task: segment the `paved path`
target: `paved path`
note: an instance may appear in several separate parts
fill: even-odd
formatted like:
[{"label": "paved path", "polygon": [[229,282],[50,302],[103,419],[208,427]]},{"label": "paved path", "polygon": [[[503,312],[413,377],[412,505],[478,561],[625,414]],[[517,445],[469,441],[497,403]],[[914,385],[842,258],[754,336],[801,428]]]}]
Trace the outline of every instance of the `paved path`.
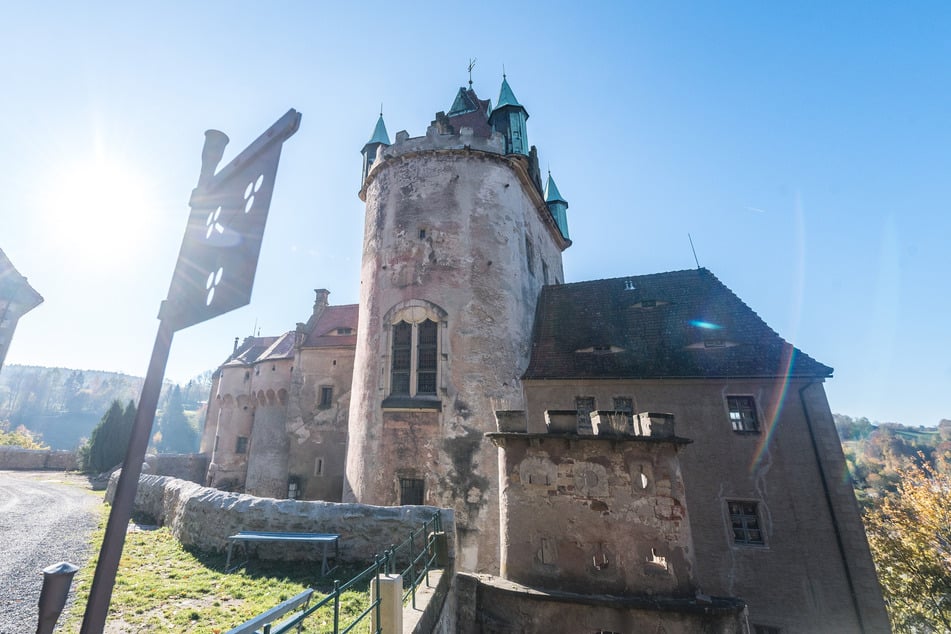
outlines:
[{"label": "paved path", "polygon": [[38,601],[42,583],[42,568],[64,560],[84,567],[90,554],[88,544],[90,532],[95,528],[102,496],[91,491],[85,478],[57,472],[0,471],[0,634],[27,634],[37,631]]}]

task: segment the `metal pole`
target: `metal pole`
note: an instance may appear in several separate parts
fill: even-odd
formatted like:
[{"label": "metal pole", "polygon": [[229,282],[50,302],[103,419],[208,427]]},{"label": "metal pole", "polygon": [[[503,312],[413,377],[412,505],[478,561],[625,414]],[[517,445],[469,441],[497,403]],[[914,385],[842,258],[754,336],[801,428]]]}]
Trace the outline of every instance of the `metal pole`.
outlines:
[{"label": "metal pole", "polygon": [[174,331],[163,319],[159,325],[148,370],[143,386],[129,444],[118,482],[86,608],[80,634],[102,634],[128,527],[143,462],[151,432],[152,424],[161,390]]}]

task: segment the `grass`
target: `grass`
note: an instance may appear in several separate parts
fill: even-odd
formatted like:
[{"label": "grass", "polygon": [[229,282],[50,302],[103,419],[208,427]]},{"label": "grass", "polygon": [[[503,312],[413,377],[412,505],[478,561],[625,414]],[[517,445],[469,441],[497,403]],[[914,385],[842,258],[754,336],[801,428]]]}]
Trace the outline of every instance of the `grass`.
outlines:
[{"label": "grass", "polygon": [[[224,573],[225,554],[205,552],[183,547],[166,527],[155,530],[136,530],[128,532],[111,600],[106,632],[164,632],[217,633],[224,632],[264,612],[309,587],[315,588],[321,596],[332,589],[332,579],[320,579],[320,562],[282,562],[251,559],[247,566],[229,574]],[[94,556],[73,580],[77,598],[61,620],[62,631],[71,632],[79,631],[103,535],[108,509],[104,509],[99,529],[92,538]],[[353,620],[370,602],[366,587],[342,594],[340,623],[345,625]],[[324,608],[306,620],[304,632],[332,632],[332,608]],[[359,569],[339,569],[331,575],[343,581],[355,576]],[[368,624],[354,631],[370,631]],[[312,603],[320,600],[316,592]]]}]

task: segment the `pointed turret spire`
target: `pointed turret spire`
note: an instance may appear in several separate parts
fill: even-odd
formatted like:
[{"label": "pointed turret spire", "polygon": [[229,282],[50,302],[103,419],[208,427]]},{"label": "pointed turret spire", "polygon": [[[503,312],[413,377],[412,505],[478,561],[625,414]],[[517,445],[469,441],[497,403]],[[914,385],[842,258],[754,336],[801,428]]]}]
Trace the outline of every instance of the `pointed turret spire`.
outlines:
[{"label": "pointed turret spire", "polygon": [[547,182],[545,188],[545,201],[562,235],[565,239],[569,239],[567,220],[567,213],[568,203],[561,195],[549,170]]},{"label": "pointed turret spire", "polygon": [[526,122],[529,115],[524,107],[519,103],[507,81],[507,76],[503,72],[503,79],[500,91],[498,104],[492,111],[490,118],[490,123],[494,129],[506,138],[506,154],[521,154],[526,156],[530,153],[527,138]]},{"label": "pointed turret spire", "polygon": [[385,145],[391,145],[383,118],[382,108],[377,122],[370,140],[369,139],[368,144],[379,143]]},{"label": "pointed turret spire", "polygon": [[361,151],[364,157],[361,183],[364,179],[365,180],[381,148],[387,146],[391,145],[385,125],[381,105],[381,111],[377,122],[370,140],[366,143]]},{"label": "pointed turret spire", "polygon": [[507,106],[512,106],[525,109],[518,101],[507,81],[506,75],[503,73],[503,80],[500,91],[498,102],[497,109]]}]

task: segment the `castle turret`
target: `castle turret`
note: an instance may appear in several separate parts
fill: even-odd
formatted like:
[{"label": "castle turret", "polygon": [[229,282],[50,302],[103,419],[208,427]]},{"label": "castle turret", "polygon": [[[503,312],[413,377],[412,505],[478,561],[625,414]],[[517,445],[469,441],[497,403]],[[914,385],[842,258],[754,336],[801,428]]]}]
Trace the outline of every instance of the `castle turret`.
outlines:
[{"label": "castle turret", "polygon": [[369,172],[359,196],[366,202],[359,320],[350,410],[348,457],[344,499],[377,505],[428,504],[454,508],[459,532],[459,564],[464,570],[498,571],[498,456],[483,434],[495,430],[495,409],[523,409],[520,377],[527,366],[536,303],[543,284],[564,280],[561,252],[569,246],[551,214],[525,155],[508,153],[505,136],[489,125],[489,101],[480,99],[472,89],[460,88],[448,113],[438,112],[423,138],[400,132]]},{"label": "castle turret", "polygon": [[361,183],[365,180],[381,148],[390,145],[390,141],[387,132],[381,111],[380,115],[370,139],[364,146],[361,151],[363,158],[363,163]]},{"label": "castle turret", "polygon": [[569,239],[567,220],[567,213],[568,204],[561,195],[549,171],[545,192],[545,201],[562,235],[565,239]]},{"label": "castle turret", "polygon": [[529,115],[523,106],[518,102],[507,81],[504,74],[497,106],[492,111],[489,121],[495,131],[503,135],[505,139],[505,154],[519,154],[528,156],[529,152],[526,123]]}]

